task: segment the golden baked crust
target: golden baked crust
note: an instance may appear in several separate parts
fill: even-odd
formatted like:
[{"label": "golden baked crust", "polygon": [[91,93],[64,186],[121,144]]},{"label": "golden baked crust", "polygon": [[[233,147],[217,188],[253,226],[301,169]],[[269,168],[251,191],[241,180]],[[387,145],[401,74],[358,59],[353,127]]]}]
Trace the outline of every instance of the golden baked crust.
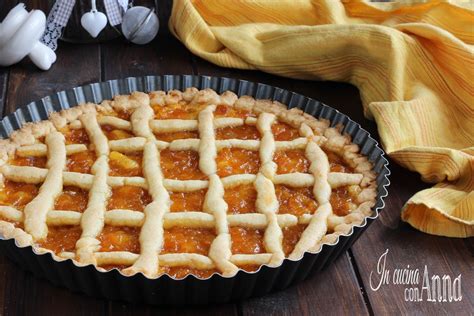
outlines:
[{"label": "golden baked crust", "polygon": [[[55,260],[73,259],[77,265],[94,264],[100,271],[105,266],[117,266],[125,276],[141,272],[150,279],[167,272],[162,267],[186,267],[198,270],[215,270],[225,276],[233,276],[243,266],[280,265],[285,257],[296,260],[308,251],[317,252],[322,245],[335,242],[339,235],[349,233],[354,225],[360,225],[372,212],[376,196],[375,175],[367,158],[359,154],[359,147],[352,143],[349,136],[340,134],[341,127],[331,128],[327,121],[318,120],[296,108],[288,110],[283,104],[266,100],[256,100],[248,96],[239,97],[228,91],[220,95],[209,89],[199,91],[193,87],[183,91],[158,91],[147,94],[138,92],[96,105],[90,103],[52,114],[49,121],[27,124],[11,135],[9,139],[0,141],[0,183],[10,181],[37,185],[39,189],[35,197],[20,210],[10,205],[0,205],[0,234],[5,238],[15,238],[19,246],[31,245],[38,253],[51,252]],[[164,231],[174,227],[211,229],[215,235],[206,254],[190,253],[161,253],[164,242]],[[173,179],[164,177],[161,156],[164,150],[197,152],[199,170],[203,179]],[[237,149],[258,153],[259,167],[256,173],[243,173],[219,176],[217,158],[219,151]],[[101,251],[101,233],[106,225],[139,228],[139,251]],[[279,186],[293,188],[309,188],[313,195],[315,212],[302,214],[280,213]],[[151,198],[142,211],[123,209],[106,209],[112,190],[123,186],[130,186],[146,190]],[[232,253],[231,226],[263,230],[263,253],[247,254]],[[247,214],[229,214],[225,196],[226,190],[252,184],[256,192],[255,211]],[[43,246],[50,227],[67,226],[80,227],[80,234],[73,251],[55,252]],[[55,201],[67,185],[88,191],[87,207],[82,213],[69,210],[54,210]],[[188,193],[207,189],[201,212],[190,211],[177,213],[170,211],[171,200],[170,193],[179,192]],[[111,176],[111,159],[133,152],[141,152],[140,176]],[[278,152],[302,151],[309,165],[306,172],[279,172],[280,166],[275,161]],[[89,174],[65,171],[68,156],[91,151],[96,157]],[[170,118],[156,119],[154,109],[158,107],[172,107],[181,103],[196,110],[197,119]],[[256,126],[261,139],[216,139],[216,129]],[[337,188],[346,187],[352,197],[347,214],[334,214],[331,198]],[[304,228],[290,253],[285,254],[282,243],[284,229],[299,226]],[[296,129],[299,135],[292,140],[276,140],[272,127],[280,122]],[[14,157],[44,157],[48,158],[44,168],[12,165]],[[90,144],[66,144],[64,135],[67,131],[85,129]],[[254,114],[246,117],[214,116],[218,105]],[[175,139],[171,141],[158,140],[156,134],[184,132],[198,133],[198,138]],[[110,126],[131,136],[123,139],[109,139],[103,131],[103,126]],[[338,157],[350,170],[332,171],[329,153]],[[121,117],[120,112],[129,114]]]}]

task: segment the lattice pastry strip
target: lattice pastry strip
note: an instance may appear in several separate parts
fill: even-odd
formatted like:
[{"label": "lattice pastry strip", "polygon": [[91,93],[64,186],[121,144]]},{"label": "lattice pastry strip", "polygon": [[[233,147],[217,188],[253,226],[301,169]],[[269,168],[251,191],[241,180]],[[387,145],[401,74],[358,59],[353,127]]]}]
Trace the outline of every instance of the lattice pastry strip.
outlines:
[{"label": "lattice pastry strip", "polygon": [[76,245],[77,253],[76,259],[82,263],[88,263],[97,264],[96,258],[93,253],[99,249],[100,242],[97,238],[102,230],[104,226],[107,199],[110,195],[110,190],[107,183],[107,178],[109,170],[108,159],[109,149],[107,139],[103,133],[98,123],[94,113],[89,112],[81,116],[80,119],[96,151],[97,159],[93,165],[92,170],[94,177],[89,193],[89,199],[86,210],[81,218],[81,222],[82,234]]},{"label": "lattice pastry strip", "polygon": [[257,127],[262,137],[259,153],[261,163],[261,167],[255,183],[255,187],[257,191],[256,210],[266,215],[268,224],[265,231],[264,242],[266,250],[272,253],[272,257],[269,263],[270,266],[276,266],[280,265],[284,258],[282,246],[282,232],[277,220],[276,214],[279,205],[275,193],[275,189],[272,180],[276,172],[277,166],[273,160],[273,156],[276,148],[271,126],[276,119],[275,115],[267,113],[261,113],[257,120]]},{"label": "lattice pastry strip", "polygon": [[24,220],[25,230],[36,240],[46,238],[48,231],[46,223],[47,213],[53,206],[55,198],[59,195],[62,189],[62,171],[65,165],[66,157],[66,152],[64,142],[64,137],[61,133],[53,132],[46,136],[45,142],[48,147],[48,154],[49,158],[47,164],[49,171],[45,178],[37,196],[29,203],[25,207],[24,212],[25,216]]},{"label": "lattice pastry strip", "polygon": [[[45,168],[5,165],[0,166],[1,175],[7,180],[41,185],[39,195],[28,204],[23,212],[11,206],[0,206],[0,217],[16,222],[24,222],[26,233],[10,224],[0,220],[0,232],[21,239],[21,243],[27,244],[46,237],[48,226],[81,225],[82,233],[76,245],[76,252],[57,253],[62,257],[97,265],[126,265],[125,274],[143,273],[152,277],[160,274],[159,266],[172,267],[188,266],[196,269],[217,270],[225,276],[232,276],[239,270],[238,266],[267,264],[277,267],[285,257],[282,246],[283,228],[301,224],[307,226],[289,257],[296,260],[307,250],[317,250],[320,245],[360,222],[370,211],[375,193],[373,186],[374,177],[367,159],[357,154],[358,148],[334,130],[295,110],[287,111],[278,105],[245,97],[238,99],[232,94],[226,93],[221,96],[209,91],[196,92],[192,89],[186,93],[174,92],[162,99],[162,94],[151,93],[151,103],[148,95],[135,93],[128,97],[121,96],[99,106],[85,105],[53,117],[53,122],[57,128],[69,127],[86,131],[97,158],[92,167],[92,175],[65,171],[66,156],[89,151],[85,144],[65,144],[64,137],[46,124],[40,128],[47,134],[44,144],[27,142],[15,147],[17,157],[49,157]],[[216,236],[211,244],[208,256],[195,253],[160,253],[163,246],[164,230],[175,227],[189,227],[199,229],[215,229]],[[188,180],[166,179],[161,169],[160,150],[174,151],[191,150],[199,153],[199,168],[208,180]],[[227,148],[239,148],[245,150],[258,151],[261,165],[257,174],[238,174],[220,178],[217,174],[216,158],[218,151]],[[279,206],[275,191],[275,184],[298,188],[311,187],[318,206],[313,215],[278,214]],[[100,244],[98,237],[105,225],[141,228],[139,240],[140,254],[125,251],[99,252]],[[112,188],[126,185],[147,189],[152,199],[142,212],[124,209],[105,210]],[[263,241],[267,253],[255,254],[232,254],[229,227],[243,227],[265,230]],[[257,213],[243,214],[227,214],[228,205],[224,199],[225,189],[252,183],[257,193],[255,208]],[[112,150],[124,153],[143,152],[143,177],[109,176],[109,154]],[[89,191],[89,199],[84,213],[66,210],[53,210],[53,204],[63,185],[72,185]],[[276,174],[277,166],[273,160],[275,151],[303,150],[310,164],[308,173]],[[334,215],[330,201],[332,188],[351,186],[364,187],[358,194],[358,208],[346,216]],[[207,189],[202,212],[193,211],[170,213],[170,191],[191,192]],[[195,119],[154,119],[154,103],[163,107],[185,101],[194,106],[202,106]],[[260,140],[216,139],[215,129],[241,127],[245,125],[256,126],[261,136]],[[352,163],[355,173],[331,172],[328,157],[321,147],[337,153]],[[271,126],[280,120],[291,125],[299,125],[299,137],[288,140],[275,140]],[[213,117],[219,103],[239,110],[256,112],[258,117]],[[169,142],[157,140],[154,133],[178,133],[182,131],[198,131],[199,138],[176,139]],[[100,127],[104,124],[132,133],[134,137],[109,141]],[[109,114],[111,110],[131,112],[130,121]],[[41,211],[32,212],[33,206]]]},{"label": "lattice pastry strip", "polygon": [[199,113],[199,121],[198,125],[200,138],[199,149],[199,167],[203,173],[209,177],[209,186],[203,206],[203,210],[214,215],[216,225],[215,228],[217,236],[212,243],[209,252],[209,256],[225,276],[230,276],[237,273],[238,268],[233,264],[229,260],[231,256],[231,238],[229,232],[226,214],[227,210],[227,204],[224,200],[224,188],[220,179],[216,174],[217,170],[216,161],[217,151],[215,143],[215,135],[213,119],[213,112],[216,108],[215,105],[210,105]]},{"label": "lattice pastry strip", "polygon": [[[2,166],[1,170],[6,178],[16,182],[21,182],[35,184],[43,183],[48,173],[48,169],[34,167],[14,166]],[[290,173],[286,174],[276,174],[273,178],[273,183],[285,185],[292,187],[306,187],[313,186],[314,182],[314,176],[310,174],[300,173]],[[188,192],[208,188],[209,182],[206,180],[187,180],[163,179],[163,183],[166,189],[172,191]],[[360,184],[363,178],[363,174],[350,174],[338,172],[330,172],[328,175],[328,181],[332,189],[340,187]],[[75,186],[88,190],[92,187],[94,176],[89,174],[85,174],[74,172],[62,172],[64,185]],[[129,185],[141,187],[147,190],[147,182],[145,178],[141,177],[131,177],[109,176],[106,181],[110,187]],[[247,183],[252,183],[256,180],[256,175],[250,174],[242,174],[238,175],[233,175],[221,178],[221,180],[225,188]]]},{"label": "lattice pastry strip", "polygon": [[169,212],[170,204],[170,199],[169,194],[163,184],[163,175],[160,166],[160,154],[154,142],[155,138],[149,127],[149,122],[152,118],[154,114],[151,108],[147,105],[142,105],[132,116],[132,126],[135,134],[143,136],[148,139],[144,147],[143,156],[143,164],[144,174],[148,186],[148,190],[154,201],[145,207],[144,214],[145,220],[141,229],[140,238],[141,253],[138,259],[130,269],[123,271],[132,273],[141,272],[148,274],[156,274],[159,266],[158,255],[163,245],[163,218],[165,214]]}]

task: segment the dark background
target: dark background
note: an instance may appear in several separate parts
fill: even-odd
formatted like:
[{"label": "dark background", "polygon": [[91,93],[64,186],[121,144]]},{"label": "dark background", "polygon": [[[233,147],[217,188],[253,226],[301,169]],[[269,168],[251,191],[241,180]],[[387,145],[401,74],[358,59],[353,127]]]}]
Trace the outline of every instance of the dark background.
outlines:
[{"label": "dark background", "polygon": [[[87,297],[54,286],[43,280],[39,280],[15,266],[0,253],[0,315],[34,314],[39,315],[81,315],[176,314],[181,313],[194,315],[208,313],[226,315],[271,314],[352,314],[421,313],[434,315],[451,313],[471,314],[474,310],[474,238],[459,239],[431,236],[415,230],[400,220],[400,211],[405,202],[416,192],[430,186],[420,181],[419,175],[405,170],[392,162],[390,167],[392,174],[386,205],[380,216],[350,250],[340,256],[332,266],[289,289],[259,298],[223,305],[192,307],[155,307],[143,305],[133,305]],[[319,100],[349,115],[378,139],[375,123],[364,118],[358,90],[353,86],[343,83],[304,81],[283,78],[256,71],[243,71],[218,67],[193,55],[168,32],[167,22],[171,9],[171,1],[157,1],[161,27],[157,38],[150,44],[143,46],[128,44],[121,38],[99,44],[72,44],[59,42],[57,63],[47,72],[40,71],[28,60],[7,68],[0,68],[0,112],[5,116],[21,106],[57,91],[94,82],[131,76],[167,74],[189,74],[222,76],[257,81],[291,90]],[[449,275],[453,278],[462,274],[462,301],[449,303],[414,302],[404,302],[404,286],[390,284],[383,286],[377,291],[371,291],[369,284],[369,274],[375,271],[379,256],[389,248],[386,263],[386,269],[411,267],[423,271],[426,264],[430,274]],[[0,21],[18,1],[10,0],[0,0]],[[25,0],[29,9],[36,8],[47,10],[46,0]],[[138,4],[153,5],[154,1],[134,1]]]}]

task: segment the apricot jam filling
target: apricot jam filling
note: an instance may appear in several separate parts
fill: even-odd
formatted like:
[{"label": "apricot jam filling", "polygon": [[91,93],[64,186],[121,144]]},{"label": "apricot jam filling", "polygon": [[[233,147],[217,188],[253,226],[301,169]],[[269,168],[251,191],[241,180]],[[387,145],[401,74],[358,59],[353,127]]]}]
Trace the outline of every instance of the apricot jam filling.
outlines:
[{"label": "apricot jam filling", "polygon": [[64,210],[80,212],[82,213],[86,210],[88,202],[88,191],[82,189],[74,186],[64,186],[62,192],[56,199],[54,207],[55,210]]},{"label": "apricot jam filling", "polygon": [[82,144],[89,145],[90,141],[87,133],[85,129],[83,128],[79,128],[81,129],[66,129],[62,131],[62,132],[65,137],[66,146],[67,145],[72,144]]},{"label": "apricot jam filling", "polygon": [[67,156],[66,167],[66,171],[82,173],[91,174],[91,169],[96,159],[96,154],[92,151],[84,151]]},{"label": "apricot jam filling", "polygon": [[337,154],[331,151],[325,150],[325,152],[328,157],[329,162],[330,166],[330,172],[332,172],[353,173],[353,168],[352,168]]},{"label": "apricot jam filling", "polygon": [[107,124],[101,126],[102,130],[109,141],[110,140],[117,140],[129,138],[134,137],[134,135],[127,131],[119,129]]},{"label": "apricot jam filling", "polygon": [[170,149],[166,149],[161,151],[160,159],[161,167],[164,177],[168,179],[189,180],[203,180],[208,178],[199,170],[199,156],[197,152],[192,150],[174,151],[168,150]]},{"label": "apricot jam filling", "polygon": [[164,230],[164,242],[161,254],[172,253],[195,253],[207,256],[212,242],[216,237],[214,229],[173,227],[172,228]]},{"label": "apricot jam filling", "polygon": [[26,205],[34,199],[37,195],[41,184],[31,184],[15,182],[9,180],[5,180],[3,188],[0,189],[0,205],[10,206],[15,208],[19,210],[23,210]]},{"label": "apricot jam filling", "polygon": [[279,203],[279,207],[278,214],[291,214],[296,216],[300,216],[304,214],[313,214],[316,210],[318,205],[313,196],[312,187],[300,188],[295,188],[289,187],[282,185],[276,185],[275,188],[276,195]]},{"label": "apricot jam filling", "polygon": [[0,215],[0,220],[11,223],[15,228],[19,228],[23,230],[24,230],[24,226],[23,222],[18,222],[14,220],[7,218],[4,217]]},{"label": "apricot jam filling", "polygon": [[260,166],[260,162],[259,155],[258,151],[254,151],[237,148],[222,148],[218,153],[216,158],[217,168],[217,173],[220,177],[224,177],[236,174],[254,174],[258,173]]},{"label": "apricot jam filling", "polygon": [[73,226],[52,226],[48,227],[48,233],[47,237],[43,240],[38,242],[37,245],[43,248],[51,250],[55,253],[58,254],[62,252],[75,252],[76,243],[79,239],[81,235],[82,231],[80,225],[75,225]]},{"label": "apricot jam filling", "polygon": [[47,158],[46,156],[42,157],[36,157],[30,156],[26,157],[22,157],[15,155],[15,157],[9,161],[10,166],[11,165],[18,166],[27,166],[41,168],[46,168]]},{"label": "apricot jam filling", "polygon": [[128,177],[137,176],[142,177],[142,170],[141,166],[143,157],[142,152],[127,153],[127,154],[116,152],[118,151],[112,151],[109,155],[109,168],[110,166],[109,175],[112,176],[121,176]]},{"label": "apricot jam filling", "polygon": [[127,110],[115,110],[113,114],[117,117],[121,119],[129,121],[131,117],[132,114],[133,113]]},{"label": "apricot jam filling", "polygon": [[349,214],[351,210],[351,206],[354,201],[352,196],[347,186],[343,186],[345,187],[340,187],[332,190],[332,193],[330,198],[330,202],[333,209],[334,214],[340,216],[344,216]]},{"label": "apricot jam filling", "polygon": [[303,232],[306,229],[307,225],[301,224],[297,224],[297,225],[289,227],[284,227],[282,230],[283,235],[282,246],[286,257],[288,257],[294,249],[297,243],[300,239]]},{"label": "apricot jam filling", "polygon": [[305,151],[301,149],[297,149],[293,150],[281,151],[276,151],[274,155],[273,161],[277,164],[277,174],[282,174],[298,172],[303,173],[308,173],[310,164],[309,160],[305,156]]},{"label": "apricot jam filling", "polygon": [[290,141],[300,137],[300,135],[298,129],[294,128],[289,125],[285,123],[277,122],[279,123],[274,123],[271,128],[273,133],[275,141]]},{"label": "apricot jam filling", "polygon": [[231,248],[232,254],[254,254],[265,253],[265,249],[263,240],[264,234],[264,230],[240,227],[230,227],[229,231],[231,236],[232,244]]},{"label": "apricot jam filling", "polygon": [[160,274],[167,274],[171,276],[172,277],[179,279],[183,278],[190,274],[200,278],[206,278],[210,277],[213,273],[218,273],[218,271],[214,269],[210,270],[203,270],[187,267],[182,266],[184,267],[177,266],[179,267],[160,266],[159,269]]},{"label": "apricot jam filling", "polygon": [[126,185],[112,188],[112,193],[108,201],[107,210],[118,209],[124,209],[136,211],[143,211],[148,204],[152,202],[152,198],[146,190],[140,187]]},{"label": "apricot jam filling", "polygon": [[170,211],[173,212],[199,211],[202,211],[205,197],[207,190],[203,189],[204,190],[200,190],[189,192],[170,192],[170,196],[171,202]]},{"label": "apricot jam filling", "polygon": [[216,135],[216,139],[220,140],[229,139],[255,140],[260,139],[260,135],[256,127],[251,125],[244,124],[244,125],[233,127],[227,127],[216,129],[215,133]]},{"label": "apricot jam filling", "polygon": [[192,120],[197,119],[199,112],[204,109],[205,105],[201,105],[191,104],[181,101],[178,104],[162,106],[158,105],[152,106],[155,113],[155,119],[181,119]]},{"label": "apricot jam filling", "polygon": [[228,214],[236,214],[255,213],[256,211],[255,204],[257,196],[257,193],[253,185],[254,184],[244,184],[231,188],[225,189],[224,199],[228,206]]},{"label": "apricot jam filling", "polygon": [[178,132],[160,133],[156,133],[154,134],[156,138],[156,139],[167,142],[170,142],[174,140],[181,139],[195,139],[199,138],[198,132],[194,131],[182,131]]},{"label": "apricot jam filling", "polygon": [[233,107],[227,106],[222,104],[217,106],[214,112],[214,117],[233,117],[242,118],[244,119],[248,117],[256,117],[256,116],[253,112],[242,109],[240,109]]},{"label": "apricot jam filling", "polygon": [[139,242],[140,228],[134,227],[124,227],[105,225],[104,228],[98,238],[100,242],[101,247],[99,251],[103,252],[122,251],[126,251],[134,253],[140,253],[140,244]]}]

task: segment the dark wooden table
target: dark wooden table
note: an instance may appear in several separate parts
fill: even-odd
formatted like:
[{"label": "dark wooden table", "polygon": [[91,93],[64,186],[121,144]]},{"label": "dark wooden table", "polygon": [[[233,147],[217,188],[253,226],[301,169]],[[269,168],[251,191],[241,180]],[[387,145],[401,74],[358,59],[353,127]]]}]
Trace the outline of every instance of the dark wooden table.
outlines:
[{"label": "dark wooden table", "polygon": [[[350,250],[340,256],[333,265],[322,272],[286,290],[262,297],[225,305],[193,307],[158,307],[128,304],[87,297],[52,285],[46,281],[37,279],[29,273],[22,270],[0,254],[0,315],[28,314],[33,315],[76,315],[179,314],[203,314],[208,313],[224,315],[273,314],[406,314],[474,314],[474,239],[456,239],[431,236],[415,230],[400,220],[400,210],[410,196],[429,185],[420,181],[419,175],[405,170],[392,162],[390,167],[392,174],[386,206],[380,216]],[[374,136],[378,137],[376,125],[363,117],[358,89],[348,84],[328,82],[303,81],[283,78],[256,71],[243,71],[218,67],[193,55],[168,32],[167,25],[171,4],[167,1],[161,1],[159,8],[161,27],[158,37],[150,45],[140,46],[128,44],[121,39],[99,44],[75,45],[61,42],[57,53],[58,59],[55,65],[47,72],[40,71],[27,60],[8,68],[0,68],[0,111],[5,116],[21,106],[57,91],[94,82],[131,76],[163,74],[188,74],[221,76],[245,79],[282,87],[322,101],[347,114],[357,121]],[[405,289],[411,286],[390,284],[381,286],[377,292],[370,288],[370,273],[376,273],[378,258],[388,249],[385,269],[393,271],[398,268],[419,269],[422,274],[426,264],[429,274],[448,275],[453,279],[461,274],[462,301],[435,303],[426,301],[426,292],[422,302],[405,301]],[[0,21],[17,1],[11,0],[1,0],[0,5]],[[44,1],[26,1],[30,8],[44,8]],[[373,281],[378,281],[378,277],[373,277]]]}]

